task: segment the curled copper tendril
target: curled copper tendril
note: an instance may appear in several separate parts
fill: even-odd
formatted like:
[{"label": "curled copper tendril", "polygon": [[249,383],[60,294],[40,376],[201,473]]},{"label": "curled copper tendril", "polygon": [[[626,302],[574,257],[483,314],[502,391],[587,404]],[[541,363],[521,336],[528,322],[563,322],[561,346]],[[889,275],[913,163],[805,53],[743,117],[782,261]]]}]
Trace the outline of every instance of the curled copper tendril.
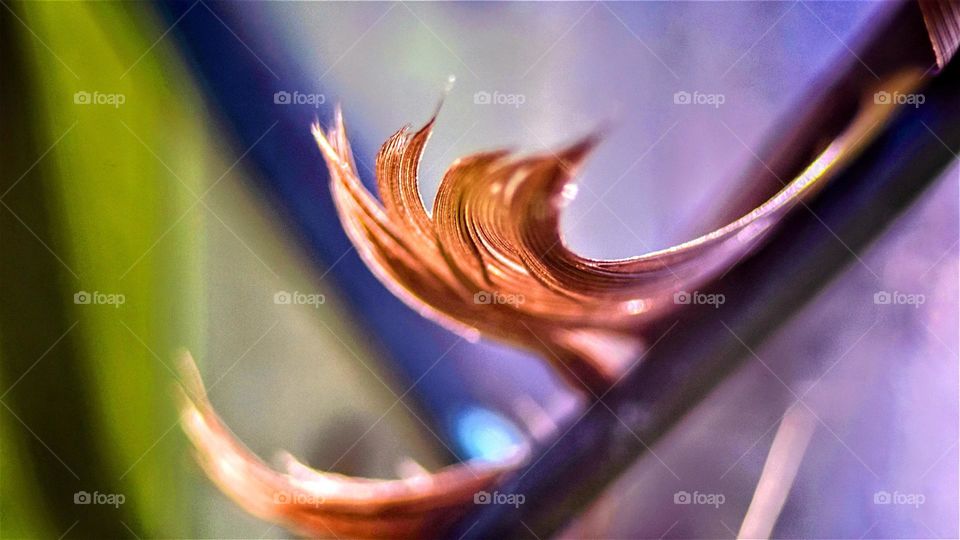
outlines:
[{"label": "curled copper tendril", "polygon": [[430,215],[422,203],[418,183],[419,165],[437,115],[416,132],[405,126],[386,141],[376,158],[376,179],[381,202],[365,188],[359,177],[339,107],[332,127],[325,131],[316,123],[311,129],[331,172],[331,189],[342,224],[366,264],[393,293],[423,315],[469,339],[486,336],[531,350],[547,360],[574,386],[598,393],[606,389],[644,349],[643,326],[677,308],[674,294],[692,290],[718,277],[756,246],[786,212],[816,190],[870,138],[888,112],[875,107],[862,114],[801,173],[767,201],[735,221],[683,244],[635,257],[613,260],[592,259],[576,254],[565,245],[560,230],[560,214],[567,201],[573,176],[598,140],[590,135],[556,152],[523,156],[504,150],[477,153],[456,160],[444,174]]},{"label": "curled copper tendril", "polygon": [[238,441],[215,412],[206,395],[201,379],[190,354],[184,352],[180,360],[182,386],[179,392],[183,427],[197,451],[197,458],[207,475],[226,494],[251,514],[307,536],[363,538],[418,538],[430,531],[438,531],[449,525],[473,502],[476,493],[495,484],[503,474],[517,466],[523,459],[525,447],[520,447],[507,459],[501,462],[471,461],[452,465],[433,473],[425,473],[398,480],[358,478],[313,469],[286,453],[281,454],[282,471],[274,470]]},{"label": "curled copper tendril", "polygon": [[[504,150],[478,153],[455,160],[443,177],[431,215],[420,200],[418,181],[419,164],[436,116],[417,132],[403,127],[385,142],[376,159],[376,174],[381,203],[362,185],[338,107],[333,127],[325,131],[316,123],[311,129],[330,170],[332,192],[342,224],[366,264],[390,290],[418,312],[469,339],[486,336],[539,352],[575,387],[597,392],[609,387],[645,346],[641,329],[675,308],[674,293],[691,291],[717,277],[751,251],[791,208],[820,188],[831,175],[863,147],[895,109],[865,102],[854,121],[784,188],[741,218],[689,242],[641,256],[615,260],[583,258],[567,248],[559,231],[560,213],[565,204],[565,188],[598,139],[591,135],[555,153],[523,156]],[[357,478],[315,470],[284,454],[282,471],[274,470],[236,440],[211,407],[190,354],[181,357],[183,427],[196,448],[200,465],[222,490],[250,513],[306,535],[410,538],[439,533],[467,510],[476,492],[490,488],[524,460],[526,446],[501,463],[470,461],[397,481]],[[914,74],[887,81],[888,89],[909,89],[919,78]]]}]

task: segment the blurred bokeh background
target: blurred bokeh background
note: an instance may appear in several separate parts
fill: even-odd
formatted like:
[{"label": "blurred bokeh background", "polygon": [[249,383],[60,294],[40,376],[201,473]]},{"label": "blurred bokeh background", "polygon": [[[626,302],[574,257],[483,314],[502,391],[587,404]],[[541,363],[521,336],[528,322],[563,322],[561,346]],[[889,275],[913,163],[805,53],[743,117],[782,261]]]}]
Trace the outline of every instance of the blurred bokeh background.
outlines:
[{"label": "blurred bokeh background", "polygon": [[[738,173],[755,164],[755,152],[832,60],[849,53],[847,43],[882,5],[874,3],[226,3],[202,1],[179,3],[3,3],[0,20],[2,126],[0,368],[0,534],[4,537],[284,537],[289,533],[247,516],[203,478],[179,429],[172,394],[175,351],[188,347],[199,361],[215,405],[241,440],[266,459],[282,448],[321,470],[388,478],[406,456],[429,468],[473,457],[494,457],[518,437],[541,436],[582,403],[534,357],[487,342],[468,343],[422,319],[391,296],[364,266],[341,230],[328,193],[326,172],[308,130],[314,118],[327,123],[340,102],[365,182],[373,182],[373,160],[380,143],[404,124],[426,122],[454,76],[421,167],[423,198],[429,206],[448,163],[476,150],[506,147],[541,153],[602,127],[606,137],[585,168],[562,225],[569,245],[585,255],[615,259],[669,246],[716,227],[709,217],[738,194]],[[958,167],[957,163],[852,266],[758,351],[761,362],[747,363],[570,527],[567,537],[732,537],[742,522],[780,419],[797,401],[778,379],[793,389],[818,422],[775,534],[779,537],[958,537]],[[725,494],[719,507],[673,504],[677,491]],[[677,105],[672,96],[681,91],[723,95],[718,107]],[[877,305],[873,295],[885,291],[923,296],[920,305]],[[922,505],[876,504],[879,492],[922,495]],[[114,504],[83,504],[83,494],[113,496]]]}]

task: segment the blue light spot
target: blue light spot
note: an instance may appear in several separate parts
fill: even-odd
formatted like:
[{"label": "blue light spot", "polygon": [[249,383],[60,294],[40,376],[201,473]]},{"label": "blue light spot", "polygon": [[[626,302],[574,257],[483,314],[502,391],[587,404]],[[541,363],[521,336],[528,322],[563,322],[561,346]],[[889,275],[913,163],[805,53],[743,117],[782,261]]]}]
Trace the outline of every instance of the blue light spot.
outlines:
[{"label": "blue light spot", "polygon": [[455,431],[462,447],[466,450],[468,459],[479,459],[489,461],[500,461],[509,457],[523,441],[523,437],[513,424],[500,415],[489,410],[476,407],[470,407],[461,412],[456,419]]}]

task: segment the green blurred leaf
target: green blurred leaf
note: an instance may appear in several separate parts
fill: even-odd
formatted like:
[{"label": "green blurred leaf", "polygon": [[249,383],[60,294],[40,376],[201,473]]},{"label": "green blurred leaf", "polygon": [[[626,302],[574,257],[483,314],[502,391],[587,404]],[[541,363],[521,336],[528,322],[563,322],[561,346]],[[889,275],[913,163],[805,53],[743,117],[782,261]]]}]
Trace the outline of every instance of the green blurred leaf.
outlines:
[{"label": "green blurred leaf", "polygon": [[[4,141],[0,246],[3,250],[0,326],[2,448],[0,514],[3,536],[58,536],[69,530],[68,537],[187,536],[190,531],[185,449],[171,398],[173,349],[197,344],[200,307],[196,233],[200,207],[194,201],[212,154],[208,130],[197,112],[203,110],[198,96],[162,27],[147,4],[91,3],[21,3],[0,14],[4,58],[2,100]],[[78,491],[124,494],[123,506],[73,504]],[[74,295],[82,291],[124,298],[122,305],[76,304]]]}]

